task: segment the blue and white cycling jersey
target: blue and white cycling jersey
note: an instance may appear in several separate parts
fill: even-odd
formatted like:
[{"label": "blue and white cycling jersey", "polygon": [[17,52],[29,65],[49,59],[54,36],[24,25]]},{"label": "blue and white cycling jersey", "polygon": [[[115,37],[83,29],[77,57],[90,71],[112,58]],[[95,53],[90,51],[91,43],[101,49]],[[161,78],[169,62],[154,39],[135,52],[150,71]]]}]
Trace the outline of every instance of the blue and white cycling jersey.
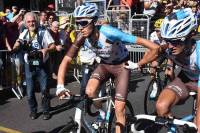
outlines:
[{"label": "blue and white cycling jersey", "polygon": [[125,48],[125,43],[135,44],[136,42],[137,37],[123,32],[120,30],[109,25],[103,25],[98,27],[99,31],[99,38],[96,42],[92,43],[91,42],[89,38],[86,39],[86,42],[89,42],[84,44],[84,47],[88,47],[89,48],[93,51],[100,57],[102,62],[104,63],[111,64],[119,64],[123,62],[124,60],[128,58],[128,51],[126,47]]},{"label": "blue and white cycling jersey", "polygon": [[189,79],[198,81],[198,87],[200,87],[200,41],[197,41],[195,45],[195,48],[190,56],[183,56],[176,58],[176,60],[188,68],[188,70],[184,69],[182,69],[182,70]]}]

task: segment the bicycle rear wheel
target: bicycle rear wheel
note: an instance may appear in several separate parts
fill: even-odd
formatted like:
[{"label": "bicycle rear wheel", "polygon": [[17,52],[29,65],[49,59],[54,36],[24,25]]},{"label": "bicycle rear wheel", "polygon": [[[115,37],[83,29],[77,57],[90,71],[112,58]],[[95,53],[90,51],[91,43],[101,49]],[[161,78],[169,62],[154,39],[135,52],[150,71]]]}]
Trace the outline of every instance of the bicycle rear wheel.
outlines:
[{"label": "bicycle rear wheel", "polygon": [[[156,106],[155,108],[156,102],[161,91],[161,84],[158,80],[154,79],[152,79],[149,84],[145,92],[144,103],[144,110],[145,114],[155,114],[156,112]],[[153,90],[153,87],[154,83],[157,87],[157,91],[154,97],[152,97],[150,96]]]},{"label": "bicycle rear wheel", "polygon": [[[126,114],[125,112],[126,118],[126,123],[125,126],[126,124],[125,128],[126,132],[127,133],[130,131],[130,125],[131,127],[129,120],[129,118],[133,118],[134,116],[134,112],[133,108],[131,104],[127,99],[126,102]],[[115,124],[116,120],[115,112],[114,107],[111,113],[111,115],[109,121],[108,129],[108,133],[115,133],[115,128],[116,122]]]}]

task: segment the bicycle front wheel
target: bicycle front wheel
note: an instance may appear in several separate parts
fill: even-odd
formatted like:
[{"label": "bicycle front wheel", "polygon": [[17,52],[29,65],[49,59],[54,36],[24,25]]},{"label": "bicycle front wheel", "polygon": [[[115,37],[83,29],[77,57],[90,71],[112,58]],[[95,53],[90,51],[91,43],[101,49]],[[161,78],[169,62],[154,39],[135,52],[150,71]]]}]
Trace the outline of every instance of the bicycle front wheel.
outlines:
[{"label": "bicycle front wheel", "polygon": [[[77,133],[78,129],[78,124],[76,123],[69,123],[63,127],[58,133]],[[86,133],[86,132],[82,126],[81,129],[81,133]]]},{"label": "bicycle front wheel", "polygon": [[159,84],[158,80],[154,79],[152,79],[149,84],[145,92],[144,101],[144,110],[145,114],[155,114],[156,112],[156,106],[155,108],[156,102],[157,100],[161,90],[160,84]]},{"label": "bicycle front wheel", "polygon": [[[126,100],[126,104],[125,109],[126,107],[125,111],[126,110],[125,116],[126,114],[125,118],[126,116],[125,132],[128,133],[129,133],[130,129],[131,124],[130,126],[129,122],[129,118],[133,118],[134,116],[134,112],[133,108],[131,104],[128,100]],[[110,120],[109,119],[108,133],[115,133],[115,128],[116,122],[115,124],[116,120],[115,112],[114,107],[111,113]]]}]

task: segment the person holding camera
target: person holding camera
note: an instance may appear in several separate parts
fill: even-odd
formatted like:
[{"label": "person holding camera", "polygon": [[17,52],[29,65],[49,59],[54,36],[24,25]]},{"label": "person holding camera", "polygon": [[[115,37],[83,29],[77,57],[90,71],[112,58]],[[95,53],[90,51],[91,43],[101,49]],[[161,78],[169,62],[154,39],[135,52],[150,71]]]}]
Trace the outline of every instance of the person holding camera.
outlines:
[{"label": "person holding camera", "polygon": [[54,41],[52,37],[49,32],[45,29],[43,29],[39,28],[39,22],[38,18],[36,14],[32,12],[27,12],[24,17],[24,22],[27,28],[19,35],[19,40],[18,38],[16,42],[13,49],[15,50],[20,48],[24,51],[25,71],[25,75],[27,86],[27,90],[28,102],[30,109],[31,113],[30,114],[30,118],[34,120],[35,119],[37,118],[37,103],[34,91],[35,91],[34,82],[35,79],[39,82],[40,88],[42,95],[42,99],[43,119],[45,120],[50,119],[49,106],[50,105],[49,92],[47,89],[47,78],[48,78],[46,69],[47,65],[45,65],[46,62],[48,58],[48,52],[54,49],[55,49]]}]

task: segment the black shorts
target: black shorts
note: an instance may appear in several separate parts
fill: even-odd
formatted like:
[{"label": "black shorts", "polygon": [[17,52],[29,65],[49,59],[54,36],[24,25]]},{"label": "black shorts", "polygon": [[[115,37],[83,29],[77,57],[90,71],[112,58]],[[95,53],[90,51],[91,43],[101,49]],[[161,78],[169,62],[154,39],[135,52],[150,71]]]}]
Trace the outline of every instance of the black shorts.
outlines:
[{"label": "black shorts", "polygon": [[198,87],[197,85],[197,81],[193,81],[191,80],[181,71],[177,77],[170,83],[164,88],[169,89],[175,92],[176,94],[180,99],[182,101],[186,100],[189,95],[189,92],[192,91],[197,91]]}]

